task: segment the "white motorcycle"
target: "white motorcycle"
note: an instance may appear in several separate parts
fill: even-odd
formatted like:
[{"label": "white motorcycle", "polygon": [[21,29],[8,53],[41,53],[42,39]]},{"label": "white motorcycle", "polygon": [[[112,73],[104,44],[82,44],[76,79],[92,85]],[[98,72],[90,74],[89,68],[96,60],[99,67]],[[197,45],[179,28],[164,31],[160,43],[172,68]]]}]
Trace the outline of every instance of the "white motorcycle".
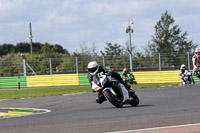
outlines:
[{"label": "white motorcycle", "polygon": [[136,95],[134,90],[130,89],[131,90],[127,90],[123,84],[114,78],[113,77],[101,74],[100,75],[96,77],[100,79],[98,79],[93,81],[92,84],[92,89],[94,90],[100,87],[103,89],[101,89],[102,93],[107,100],[116,107],[119,108],[123,107],[124,104],[129,104],[133,106],[137,106],[139,103],[139,99],[137,95]]},{"label": "white motorcycle", "polygon": [[183,85],[188,84],[195,84],[195,82],[193,78],[192,77],[192,72],[185,72],[182,76],[181,80]]}]

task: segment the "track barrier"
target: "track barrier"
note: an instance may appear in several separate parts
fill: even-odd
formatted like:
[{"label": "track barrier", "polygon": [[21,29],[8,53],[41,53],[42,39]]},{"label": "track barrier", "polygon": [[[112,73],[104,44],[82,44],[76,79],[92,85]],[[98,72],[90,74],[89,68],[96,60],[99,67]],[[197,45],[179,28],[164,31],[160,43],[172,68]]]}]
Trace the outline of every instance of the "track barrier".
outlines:
[{"label": "track barrier", "polygon": [[[88,79],[87,76],[89,74],[85,73],[81,73],[77,74],[62,74],[46,75],[26,76],[20,76],[20,87],[39,87],[58,86],[77,85],[89,85]],[[133,76],[134,75],[137,82],[138,83],[167,83],[180,82],[179,75],[179,70],[174,70],[176,71],[153,71],[137,72],[133,72]],[[0,77],[0,88],[18,88],[18,76],[13,76],[15,77]],[[200,81],[197,77],[193,76],[194,80],[196,81]],[[122,73],[120,72],[119,73],[122,77]]]}]

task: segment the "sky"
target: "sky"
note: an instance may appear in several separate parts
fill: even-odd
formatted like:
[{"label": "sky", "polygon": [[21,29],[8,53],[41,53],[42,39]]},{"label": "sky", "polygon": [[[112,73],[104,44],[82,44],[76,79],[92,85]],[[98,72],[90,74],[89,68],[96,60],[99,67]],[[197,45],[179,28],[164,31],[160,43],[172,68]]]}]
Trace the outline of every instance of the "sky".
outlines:
[{"label": "sky", "polygon": [[[60,44],[65,49],[72,53],[77,50],[80,51],[80,46],[83,45],[89,48],[95,43],[97,53],[101,50],[105,52],[106,43],[118,44],[124,47],[126,42],[129,40],[129,35],[124,31],[129,24],[134,31],[131,35],[132,39],[132,46],[136,46],[136,52],[142,52],[143,50],[151,40],[155,32],[154,27],[160,19],[162,14],[167,10],[175,20],[175,25],[178,25],[181,30],[188,33],[188,40],[192,40],[196,44],[200,44],[200,0],[0,0],[0,44],[10,43],[15,45],[20,42],[29,42],[29,23],[32,23],[33,42],[37,42],[55,44]],[[130,24],[128,20],[133,20],[135,24]]]}]

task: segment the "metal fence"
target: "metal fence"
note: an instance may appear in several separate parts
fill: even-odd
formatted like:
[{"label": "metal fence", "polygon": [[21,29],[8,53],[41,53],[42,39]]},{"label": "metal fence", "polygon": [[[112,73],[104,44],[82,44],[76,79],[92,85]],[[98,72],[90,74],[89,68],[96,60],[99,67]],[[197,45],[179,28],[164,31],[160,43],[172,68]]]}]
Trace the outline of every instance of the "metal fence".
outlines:
[{"label": "metal fence", "polygon": [[[114,70],[119,72],[123,70],[123,68],[130,68],[130,71],[131,70],[130,66],[132,66],[133,73],[135,71],[156,71],[173,70],[177,70],[179,69],[181,64],[185,64],[190,69],[192,69],[192,58],[193,54],[188,53],[176,54],[158,53],[157,54],[149,56],[133,56],[132,65],[130,65],[130,59],[129,56],[122,56],[118,57],[108,56],[71,56],[63,58],[47,58],[35,60],[27,59],[19,57],[16,61],[16,59],[11,59],[8,61],[0,60],[0,75],[1,77],[8,76],[14,76],[21,75],[25,76],[32,75],[44,75],[51,74],[82,73],[86,73],[87,71],[87,64],[91,61],[97,61],[99,65],[108,66],[109,66]],[[56,68],[58,68],[59,72],[56,71]]]}]

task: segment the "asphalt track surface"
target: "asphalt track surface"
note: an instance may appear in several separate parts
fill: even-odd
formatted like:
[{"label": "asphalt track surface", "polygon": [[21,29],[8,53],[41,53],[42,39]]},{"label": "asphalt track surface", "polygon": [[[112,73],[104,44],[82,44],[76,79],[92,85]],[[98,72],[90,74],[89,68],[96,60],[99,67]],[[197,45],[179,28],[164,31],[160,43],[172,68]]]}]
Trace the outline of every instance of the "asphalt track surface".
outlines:
[{"label": "asphalt track surface", "polygon": [[[51,112],[43,114],[18,117],[4,119],[0,119],[0,133],[97,133],[114,132],[138,130],[150,128],[189,124],[200,123],[200,84],[190,85],[175,87],[148,88],[142,89],[135,89],[136,92],[140,99],[140,103],[138,107],[132,107],[128,105],[125,105],[124,108],[116,108],[107,101],[102,104],[98,104],[95,102],[96,94],[91,92],[87,93],[80,93],[71,95],[31,98],[7,100],[0,101],[0,108],[6,107],[27,108],[35,108],[46,109],[51,110]],[[182,132],[180,129],[175,129],[177,133]],[[198,127],[200,133],[200,126]]]}]

